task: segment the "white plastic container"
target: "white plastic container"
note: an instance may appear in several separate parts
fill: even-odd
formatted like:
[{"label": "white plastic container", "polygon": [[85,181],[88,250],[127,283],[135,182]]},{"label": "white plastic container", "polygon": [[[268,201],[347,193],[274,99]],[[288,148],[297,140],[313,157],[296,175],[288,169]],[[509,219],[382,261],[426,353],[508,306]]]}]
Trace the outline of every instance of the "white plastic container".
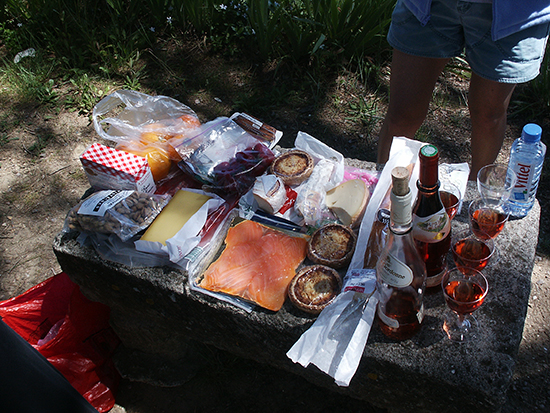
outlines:
[{"label": "white plastic container", "polygon": [[541,140],[542,129],[538,124],[531,123],[524,126],[521,137],[517,138],[513,144],[510,153],[509,167],[513,169],[517,176],[517,182],[511,193],[508,204],[512,216],[523,217],[527,215],[533,206],[542,170],[543,163],[546,151],[546,146]]}]

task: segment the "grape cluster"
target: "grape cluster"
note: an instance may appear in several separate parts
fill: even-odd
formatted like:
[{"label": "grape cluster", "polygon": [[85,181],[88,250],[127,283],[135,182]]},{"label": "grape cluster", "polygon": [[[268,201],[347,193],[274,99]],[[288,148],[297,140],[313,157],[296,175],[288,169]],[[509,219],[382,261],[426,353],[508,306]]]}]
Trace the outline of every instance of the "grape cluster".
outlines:
[{"label": "grape cluster", "polygon": [[221,162],[213,168],[212,175],[212,184],[208,188],[224,198],[229,195],[236,195],[240,196],[248,192],[253,185],[257,176],[261,175],[269,168],[275,157],[272,151],[263,144],[259,143],[252,147],[248,148],[243,151],[236,153],[235,157],[229,161]]}]

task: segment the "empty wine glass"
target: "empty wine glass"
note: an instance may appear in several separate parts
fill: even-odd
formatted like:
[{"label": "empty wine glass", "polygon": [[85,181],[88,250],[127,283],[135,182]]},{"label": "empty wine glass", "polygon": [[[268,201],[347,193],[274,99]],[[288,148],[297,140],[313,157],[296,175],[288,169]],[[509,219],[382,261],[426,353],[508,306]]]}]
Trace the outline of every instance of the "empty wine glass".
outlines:
[{"label": "empty wine glass", "polygon": [[509,217],[510,213],[507,207],[498,199],[487,198],[483,199],[479,198],[472,201],[469,206],[469,218],[471,230],[479,238],[484,239],[488,237],[494,239],[501,233]]},{"label": "empty wine glass", "polygon": [[453,311],[445,315],[443,329],[451,341],[459,342],[465,342],[475,337],[476,332],[479,328],[478,322],[472,313],[481,306],[488,292],[488,282],[484,275],[478,270],[471,268],[455,268],[446,272],[442,279],[442,289],[447,306]]},{"label": "empty wine glass", "polygon": [[467,268],[473,268],[479,271],[483,270],[487,266],[495,251],[493,241],[488,235],[484,235],[482,238],[478,237],[472,232],[470,228],[466,228],[455,232],[453,232],[451,250],[454,262],[458,269]]},{"label": "empty wine glass", "polygon": [[440,182],[440,186],[439,191],[441,200],[445,208],[448,215],[451,220],[456,216],[460,202],[461,198],[461,192],[458,186],[452,182],[447,180],[445,180]]},{"label": "empty wine glass", "polygon": [[509,199],[511,192],[515,185],[517,180],[516,174],[512,169],[505,165],[499,164],[489,164],[480,169],[477,175],[477,183],[478,191],[482,199],[494,199],[499,200],[500,203],[504,203]]}]

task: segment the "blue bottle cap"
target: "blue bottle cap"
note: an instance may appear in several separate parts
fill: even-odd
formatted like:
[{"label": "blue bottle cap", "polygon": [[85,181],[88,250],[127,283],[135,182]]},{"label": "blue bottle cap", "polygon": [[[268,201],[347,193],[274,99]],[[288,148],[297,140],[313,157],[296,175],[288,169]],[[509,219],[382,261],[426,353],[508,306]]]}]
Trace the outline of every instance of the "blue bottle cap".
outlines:
[{"label": "blue bottle cap", "polygon": [[538,125],[533,123],[529,123],[524,126],[522,133],[522,138],[525,142],[530,143],[534,143],[540,141],[542,132],[542,128]]}]

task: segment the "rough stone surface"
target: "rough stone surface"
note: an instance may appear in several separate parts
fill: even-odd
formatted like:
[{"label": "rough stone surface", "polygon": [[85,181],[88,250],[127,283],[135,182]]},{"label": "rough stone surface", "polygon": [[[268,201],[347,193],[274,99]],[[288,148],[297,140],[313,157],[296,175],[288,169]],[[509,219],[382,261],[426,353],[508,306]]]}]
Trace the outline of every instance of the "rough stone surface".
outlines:
[{"label": "rough stone surface", "polygon": [[[483,329],[478,341],[462,344],[451,343],[441,330],[443,315],[447,311],[441,293],[429,295],[425,299],[426,314],[422,331],[410,340],[395,342],[385,338],[375,322],[358,369],[349,387],[337,387],[330,377],[314,368],[303,368],[286,357],[286,352],[311,325],[316,318],[294,308],[288,300],[278,313],[260,309],[247,312],[230,304],[190,289],[185,272],[169,267],[145,268],[131,268],[101,259],[93,249],[80,246],[74,233],[59,234],[54,241],[54,250],[61,266],[90,299],[105,303],[112,308],[112,324],[124,343],[116,364],[124,377],[154,384],[175,385],[189,379],[193,373],[193,346],[207,343],[242,357],[251,359],[301,375],[311,382],[390,411],[428,412],[499,411],[506,398],[506,391],[511,381],[525,321],[538,234],[540,208],[537,202],[533,211],[524,219],[509,221],[497,239],[498,257],[491,262],[486,272],[490,287],[488,297],[475,315]],[[462,211],[453,221],[453,230],[468,226],[467,203],[476,192],[470,182]]]}]

